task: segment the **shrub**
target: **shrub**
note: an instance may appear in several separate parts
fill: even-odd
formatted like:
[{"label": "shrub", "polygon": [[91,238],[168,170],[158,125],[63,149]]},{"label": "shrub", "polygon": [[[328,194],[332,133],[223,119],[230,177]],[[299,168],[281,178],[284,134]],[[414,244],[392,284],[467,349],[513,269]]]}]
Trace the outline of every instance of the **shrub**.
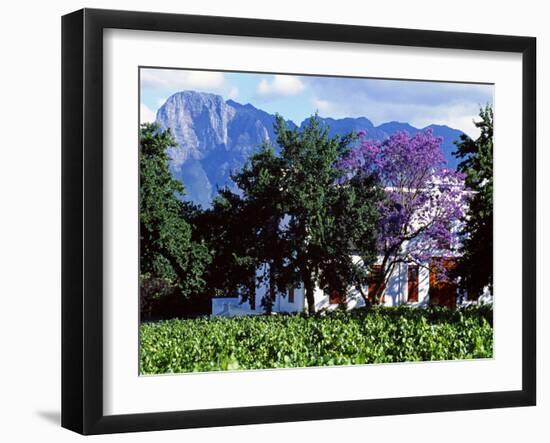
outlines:
[{"label": "shrub", "polygon": [[232,318],[203,318],[145,323],[140,326],[140,373],[145,374],[215,371],[224,370],[281,368],[418,361],[491,358],[493,354],[492,310],[490,306],[474,306],[455,310],[433,307],[424,309],[405,307],[389,308],[375,307],[368,313],[362,310],[338,311],[316,316],[294,315],[281,315]]}]

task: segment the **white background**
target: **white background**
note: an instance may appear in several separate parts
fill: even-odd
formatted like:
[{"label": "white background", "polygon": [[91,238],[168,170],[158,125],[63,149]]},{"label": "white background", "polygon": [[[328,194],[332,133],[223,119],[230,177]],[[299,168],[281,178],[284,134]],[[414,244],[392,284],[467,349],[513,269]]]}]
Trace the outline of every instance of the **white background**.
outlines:
[{"label": "white background", "polygon": [[[539,226],[549,223],[548,205],[542,206],[542,195],[548,195],[548,179],[542,178],[542,169],[549,172],[548,156],[542,156],[543,122],[550,118],[542,108],[550,104],[549,92],[542,89],[543,73],[549,73],[549,31],[542,2],[524,1],[511,8],[500,2],[463,1],[444,8],[440,2],[416,1],[373,2],[341,1],[325,5],[315,2],[315,7],[294,1],[258,2],[204,0],[177,5],[161,0],[152,3],[139,1],[91,1],[87,2],[11,2],[3,6],[1,31],[0,110],[3,133],[0,166],[0,293],[2,297],[0,329],[0,436],[5,441],[72,441],[84,438],[59,428],[60,394],[60,16],[82,6],[266,18],[493,33],[534,35],[538,37],[539,213]],[[179,441],[183,439],[203,441],[273,441],[305,439],[318,442],[357,438],[390,441],[506,441],[549,441],[550,391],[545,376],[550,367],[548,345],[550,328],[545,320],[550,304],[543,296],[550,287],[539,278],[538,328],[539,370],[538,406],[531,408],[446,413],[238,427],[218,429],[177,431],[95,437],[94,441]],[[548,246],[548,234],[539,230],[539,275],[548,269],[549,261],[543,249]]]}]

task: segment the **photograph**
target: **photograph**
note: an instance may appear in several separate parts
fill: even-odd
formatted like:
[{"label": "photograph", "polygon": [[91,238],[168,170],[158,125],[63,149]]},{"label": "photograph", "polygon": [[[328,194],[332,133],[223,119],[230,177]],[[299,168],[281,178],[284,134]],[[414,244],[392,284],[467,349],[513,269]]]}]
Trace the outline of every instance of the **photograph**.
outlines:
[{"label": "photograph", "polygon": [[199,372],[257,370],[483,359],[493,359],[493,125],[494,113],[494,84],[393,78],[355,77],[296,73],[217,71],[169,67],[138,67],[139,142],[139,376]]}]

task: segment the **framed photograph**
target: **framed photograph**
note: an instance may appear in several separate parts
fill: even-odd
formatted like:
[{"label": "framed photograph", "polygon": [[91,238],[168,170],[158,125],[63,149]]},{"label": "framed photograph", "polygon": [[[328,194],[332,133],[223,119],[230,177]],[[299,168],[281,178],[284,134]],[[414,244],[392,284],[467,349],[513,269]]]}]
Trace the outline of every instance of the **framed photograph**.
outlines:
[{"label": "framed photograph", "polygon": [[524,406],[536,404],[536,285],[536,161],[536,38],[237,18],[84,9],[62,17],[62,426],[83,434],[93,434]]}]

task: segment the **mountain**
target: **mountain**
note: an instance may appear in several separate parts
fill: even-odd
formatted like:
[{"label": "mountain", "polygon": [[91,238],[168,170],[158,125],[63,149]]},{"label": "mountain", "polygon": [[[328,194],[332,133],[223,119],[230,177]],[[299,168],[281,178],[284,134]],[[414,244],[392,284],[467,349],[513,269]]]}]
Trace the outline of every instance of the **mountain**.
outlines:
[{"label": "mountain", "polygon": [[240,169],[253,152],[266,140],[274,141],[275,137],[274,129],[275,116],[249,105],[242,105],[230,100],[226,102],[219,95],[189,91],[184,91],[171,95],[157,113],[156,120],[163,129],[170,128],[177,143],[176,147],[170,149],[168,153],[171,158],[170,169],[174,177],[182,181],[186,187],[187,199],[205,207],[209,206],[219,187],[233,185],[230,179],[231,172]]},{"label": "mountain", "polygon": [[[207,208],[219,189],[225,186],[235,189],[230,177],[232,172],[240,169],[265,140],[270,141],[275,145],[274,123],[275,116],[248,104],[244,105],[231,100],[226,101],[219,95],[189,91],[183,91],[170,96],[157,112],[156,120],[163,129],[170,128],[178,146],[169,149],[171,174],[184,183],[187,195],[186,199]],[[422,130],[405,123],[391,122],[376,126],[365,117],[336,119],[321,118],[322,123],[328,126],[330,135],[342,135],[352,131],[365,130],[370,138],[384,139],[398,130],[406,130],[412,135]],[[449,167],[455,168],[457,163],[451,152],[455,150],[453,141],[458,140],[462,132],[445,126],[430,125],[435,135],[444,137],[442,148]],[[286,122],[292,128],[298,127],[291,121]],[[305,126],[306,120],[300,126]]]},{"label": "mountain", "polygon": [[[424,128],[416,128],[407,123],[403,123],[394,121],[375,126],[365,117],[357,118],[344,118],[342,119],[320,118],[329,128],[329,136],[345,134],[354,131],[363,130],[367,132],[367,137],[380,140],[384,140],[397,131],[407,131],[411,136],[428,128],[432,128],[434,135],[444,138],[441,147],[448,167],[454,170],[459,162],[452,154],[457,149],[453,142],[460,139],[463,132],[444,125],[430,125]],[[304,121],[301,126],[307,123]]]},{"label": "mountain", "polygon": [[463,132],[459,130],[451,128],[445,125],[436,125],[432,124],[422,129],[432,128],[434,135],[442,137],[443,139],[441,146],[444,156],[447,162],[447,167],[451,169],[456,169],[458,164],[461,160],[457,159],[452,153],[457,150],[456,144],[455,146],[454,141],[459,141],[462,134],[463,136]]}]

